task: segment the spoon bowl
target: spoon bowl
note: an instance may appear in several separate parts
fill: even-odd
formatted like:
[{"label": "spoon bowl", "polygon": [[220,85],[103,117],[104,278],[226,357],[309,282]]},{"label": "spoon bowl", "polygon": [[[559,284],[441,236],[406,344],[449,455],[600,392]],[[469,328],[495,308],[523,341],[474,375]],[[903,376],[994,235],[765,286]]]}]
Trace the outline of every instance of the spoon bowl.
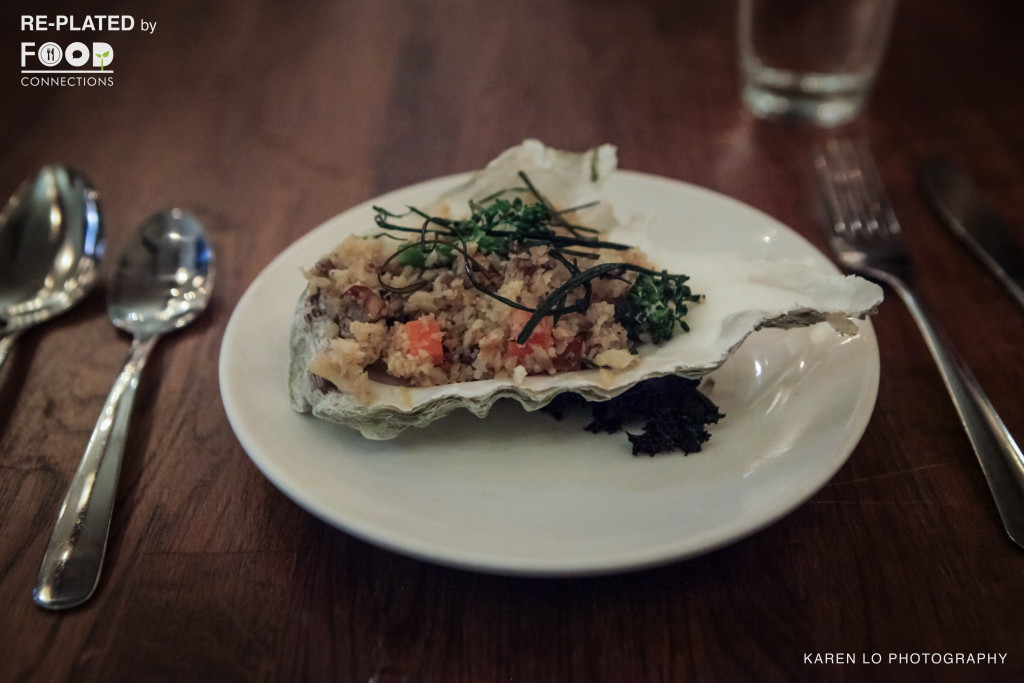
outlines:
[{"label": "spoon bowl", "polygon": [[96,283],[105,245],[104,224],[98,193],[84,174],[64,166],[45,166],[34,177],[24,181],[0,212],[0,365],[14,337],[22,330],[45,321],[69,309],[84,297]]},{"label": "spoon bowl", "polygon": [[45,552],[34,592],[35,603],[47,609],[64,609],[84,603],[94,592],[101,572],[132,405],[141,372],[154,345],[162,335],[187,325],[207,307],[211,295],[214,272],[214,255],[199,220],[179,209],[170,209],[154,215],[143,223],[129,241],[117,263],[108,288],[108,312],[115,326],[133,335],[129,355],[109,395],[63,503]]},{"label": "spoon bowl", "polygon": [[108,312],[114,325],[131,334],[144,337],[173,330],[189,324],[206,306],[211,292],[213,256],[202,227],[195,217],[179,209],[171,209],[153,215],[140,226],[134,239],[124,247],[107,291]]}]

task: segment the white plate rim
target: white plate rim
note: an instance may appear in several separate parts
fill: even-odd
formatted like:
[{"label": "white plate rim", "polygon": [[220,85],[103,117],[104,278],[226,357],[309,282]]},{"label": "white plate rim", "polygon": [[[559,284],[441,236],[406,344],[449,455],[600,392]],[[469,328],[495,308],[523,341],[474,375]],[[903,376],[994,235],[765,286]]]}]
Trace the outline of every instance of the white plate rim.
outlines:
[{"label": "white plate rim", "polygon": [[[261,358],[244,333],[256,314],[287,330],[293,309],[278,300],[268,314],[261,302],[282,280],[293,279],[297,284],[291,303],[297,298],[303,284],[297,267],[306,266],[337,241],[354,217],[366,215],[373,205],[392,206],[424,201],[465,179],[465,173],[420,182],[367,201],[334,217],[299,238],[267,265],[249,286],[234,309],[222,342],[219,369],[222,398],[228,419],[242,447],[259,470],[289,498],[315,516],[345,532],[385,548],[431,562],[489,573],[536,576],[573,576],[611,573],[655,566],[705,553],[739,540],[779,520],[810,498],[842,467],[860,439],[872,413],[878,388],[879,366],[877,344],[870,321],[863,321],[852,362],[857,364],[857,377],[839,378],[858,381],[854,390],[834,395],[847,404],[848,417],[842,427],[829,435],[830,447],[806,474],[799,473],[776,503],[708,526],[635,548],[588,548],[586,553],[544,555],[543,549],[500,549],[477,542],[461,545],[396,529],[394,521],[332,500],[320,487],[335,485],[339,496],[346,496],[345,483],[313,481],[308,473],[297,469],[293,457],[271,444],[282,436],[266,432],[270,429],[292,429],[296,435],[310,426],[311,417],[291,412],[283,381],[275,387],[266,376],[244,370],[237,357],[245,344],[256,359],[286,373],[287,352],[275,359]],[[804,238],[767,215],[736,200],[704,188],[669,178],[620,169],[609,179],[608,190],[618,209],[643,210],[629,205],[631,192],[678,197],[699,216],[726,214],[751,222],[755,233],[787,244],[785,251],[834,270],[834,266]],[[265,410],[247,403],[255,392],[264,393],[277,389],[281,395],[274,395]],[[765,330],[747,341],[743,346],[756,348]],[[712,444],[729,425],[729,415],[712,438]],[[797,345],[805,331],[787,332]],[[737,482],[737,488],[749,484],[746,479]],[[616,194],[625,196],[625,201],[616,201]]]}]

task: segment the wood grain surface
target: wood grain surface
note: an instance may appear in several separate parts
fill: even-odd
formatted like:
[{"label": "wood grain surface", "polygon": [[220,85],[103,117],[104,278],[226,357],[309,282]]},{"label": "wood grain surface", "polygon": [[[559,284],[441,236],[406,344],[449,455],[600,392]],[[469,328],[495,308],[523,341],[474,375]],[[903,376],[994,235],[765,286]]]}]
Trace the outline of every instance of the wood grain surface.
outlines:
[{"label": "wood grain surface", "polygon": [[[225,324],[244,290],[277,253],[324,220],[361,201],[416,181],[476,168],[528,136],[571,150],[611,141],[619,147],[621,166],[706,186],[758,208],[824,247],[809,150],[829,132],[757,121],[738,101],[733,2],[534,0],[504,3],[478,1],[138,2],[85,0],[4,7],[0,16],[0,195],[45,163],[66,162],[83,169],[100,189],[108,223],[108,253],[117,254],[134,224],[172,203],[196,212],[210,232],[220,263],[214,305],[195,325],[160,344],[143,379],[120,483],[105,571],[97,595],[81,609],[49,614],[32,604],[31,589],[57,509],[129,343],[107,320],[101,292],[62,318],[19,338],[0,377],[0,680],[5,681],[853,681],[1007,681],[1024,679],[1024,552],[1005,535],[976,461],[925,347],[905,309],[891,296],[875,318],[883,371],[875,412],[862,441],[833,480],[789,516],[745,540],[695,559],[622,575],[552,580],[500,577],[434,566],[360,541],[316,519],[286,498],[251,463],[231,430],[220,399],[216,364]],[[1024,239],[1024,7],[1018,0],[904,0],[874,97],[863,117],[840,132],[869,137],[918,266],[919,287],[1015,435],[1024,439],[1024,315],[983,268],[935,221],[916,185],[916,170],[932,154],[943,153],[961,162]],[[115,49],[113,86],[23,86],[21,43],[106,41]],[[21,15],[133,15],[133,31],[23,31]],[[999,664],[909,663],[889,655],[1005,654]],[[855,662],[823,663],[834,652]]]}]

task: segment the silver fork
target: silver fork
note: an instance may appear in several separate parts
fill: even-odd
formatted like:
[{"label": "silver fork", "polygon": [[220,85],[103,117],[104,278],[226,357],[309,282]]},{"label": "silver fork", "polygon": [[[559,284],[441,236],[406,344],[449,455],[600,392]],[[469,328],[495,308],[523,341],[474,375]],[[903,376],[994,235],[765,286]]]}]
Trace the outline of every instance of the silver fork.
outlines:
[{"label": "silver fork", "polygon": [[1006,530],[1015,543],[1024,547],[1024,456],[970,371],[949,344],[913,291],[911,284],[911,261],[903,243],[900,226],[890,205],[867,143],[833,139],[816,152],[814,160],[821,192],[830,219],[826,230],[830,245],[839,261],[849,269],[886,285],[902,299],[920,330],[941,374],[982,468]]}]

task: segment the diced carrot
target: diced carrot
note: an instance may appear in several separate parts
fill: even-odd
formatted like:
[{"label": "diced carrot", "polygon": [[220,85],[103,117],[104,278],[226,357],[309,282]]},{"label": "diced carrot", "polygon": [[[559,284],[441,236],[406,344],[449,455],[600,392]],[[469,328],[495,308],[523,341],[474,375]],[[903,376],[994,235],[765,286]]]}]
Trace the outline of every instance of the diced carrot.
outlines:
[{"label": "diced carrot", "polygon": [[516,339],[532,316],[530,312],[516,309],[510,316],[510,336],[508,341],[507,354],[520,360],[532,354],[535,348],[546,350],[552,348],[554,341],[552,335],[552,320],[549,316],[542,318],[531,333],[527,340],[523,344],[519,344]]},{"label": "diced carrot", "polygon": [[410,356],[420,356],[425,352],[434,365],[439,365],[444,361],[443,336],[439,320],[432,317],[422,317],[405,323],[404,328],[410,349]]}]

